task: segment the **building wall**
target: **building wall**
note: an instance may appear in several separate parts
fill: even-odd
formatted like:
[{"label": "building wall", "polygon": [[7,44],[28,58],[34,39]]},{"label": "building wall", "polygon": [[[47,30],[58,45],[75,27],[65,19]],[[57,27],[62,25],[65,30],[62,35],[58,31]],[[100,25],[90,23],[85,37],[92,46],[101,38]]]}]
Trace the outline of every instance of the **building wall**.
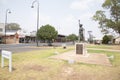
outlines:
[{"label": "building wall", "polygon": [[66,37],[67,36],[58,34],[57,39],[56,37],[55,42],[66,42]]},{"label": "building wall", "polygon": [[11,44],[16,43],[14,44],[19,43],[19,39],[14,38],[10,38],[10,37],[6,39],[6,44]]},{"label": "building wall", "polygon": [[115,40],[115,44],[120,44],[120,37],[116,39]]},{"label": "building wall", "polygon": [[19,41],[18,34],[14,34],[16,35],[10,35],[8,36],[7,34],[6,39],[4,35],[2,38],[3,38],[3,42],[5,43],[5,38],[6,40],[6,44],[15,44],[19,43]]}]

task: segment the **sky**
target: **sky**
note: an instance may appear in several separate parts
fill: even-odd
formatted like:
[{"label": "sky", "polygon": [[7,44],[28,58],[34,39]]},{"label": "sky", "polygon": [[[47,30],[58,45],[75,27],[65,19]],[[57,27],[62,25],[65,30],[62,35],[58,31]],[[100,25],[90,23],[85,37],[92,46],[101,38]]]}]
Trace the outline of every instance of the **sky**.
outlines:
[{"label": "sky", "polygon": [[[38,0],[39,2],[39,16],[39,28],[43,25],[49,24],[55,27],[59,34],[66,35],[73,34],[71,33],[78,35],[79,31],[79,27],[78,20],[80,20],[80,23],[83,24],[83,28],[85,29],[85,36],[86,40],[89,36],[88,33],[88,31],[92,31],[92,33],[96,38],[101,39],[102,37],[103,36],[98,27],[99,26],[96,22],[92,20],[92,16],[94,15],[97,10],[101,10],[102,8],[101,6],[104,1],[105,0]],[[34,0],[0,0],[0,23],[4,23],[5,21],[5,17],[6,9],[10,9],[11,10],[11,14],[8,14],[8,17],[7,22],[10,23],[18,23],[22,29],[28,32],[36,31],[37,29],[37,5],[35,2],[34,7],[35,8],[31,8],[32,4]]]}]

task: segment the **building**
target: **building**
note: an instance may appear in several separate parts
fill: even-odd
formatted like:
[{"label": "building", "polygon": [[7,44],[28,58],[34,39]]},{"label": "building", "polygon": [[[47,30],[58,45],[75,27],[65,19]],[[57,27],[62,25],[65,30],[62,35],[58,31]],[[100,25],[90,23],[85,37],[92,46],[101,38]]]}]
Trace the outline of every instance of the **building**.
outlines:
[{"label": "building", "polygon": [[19,43],[32,43],[36,42],[36,31],[33,31],[29,33],[25,32],[27,31],[20,30],[18,31],[19,37]]},{"label": "building", "polygon": [[94,44],[98,44],[98,45],[102,44],[102,39],[98,38],[94,38],[93,41]]},{"label": "building", "polygon": [[56,38],[55,42],[66,42],[66,36],[64,35],[58,34],[57,38]]},{"label": "building", "polygon": [[[6,37],[5,34],[5,27],[3,23],[0,23],[0,43],[12,44],[25,43],[35,43],[36,41],[36,31],[33,31],[29,33],[23,30],[6,30]],[[58,34],[57,38],[52,42],[66,42],[67,40],[66,41],[66,36],[64,35]],[[42,40],[39,41],[42,42]],[[45,42],[44,40],[43,42]]]},{"label": "building", "polygon": [[4,26],[4,23],[0,23],[0,36],[4,34],[3,33],[5,32]]},{"label": "building", "polygon": [[8,44],[15,43],[19,43],[19,39],[18,36],[19,36],[17,32],[18,31],[11,30],[13,31],[6,31],[6,37],[5,34],[5,27],[4,23],[0,23],[0,43],[4,43]]},{"label": "building", "polygon": [[[19,36],[17,32],[6,32],[6,36],[3,35],[2,37],[3,39],[3,44],[5,41],[7,45],[8,44],[14,44],[12,43],[18,44],[19,42],[19,37],[17,36]],[[6,41],[5,40],[6,38]]]},{"label": "building", "polygon": [[4,27],[4,23],[0,23],[0,42],[1,44],[3,40],[2,36],[3,36],[5,31]]},{"label": "building", "polygon": [[113,44],[119,44],[120,46],[120,36],[115,38],[114,38],[113,42],[115,43]]}]

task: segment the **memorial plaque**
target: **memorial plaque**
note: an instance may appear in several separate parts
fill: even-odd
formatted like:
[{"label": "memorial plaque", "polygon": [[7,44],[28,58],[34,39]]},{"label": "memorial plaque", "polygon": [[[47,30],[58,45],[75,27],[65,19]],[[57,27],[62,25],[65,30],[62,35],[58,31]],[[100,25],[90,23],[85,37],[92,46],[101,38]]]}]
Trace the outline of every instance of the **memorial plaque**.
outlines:
[{"label": "memorial plaque", "polygon": [[77,44],[76,45],[76,54],[84,54],[84,50],[83,52],[84,48],[84,44],[79,43]]}]

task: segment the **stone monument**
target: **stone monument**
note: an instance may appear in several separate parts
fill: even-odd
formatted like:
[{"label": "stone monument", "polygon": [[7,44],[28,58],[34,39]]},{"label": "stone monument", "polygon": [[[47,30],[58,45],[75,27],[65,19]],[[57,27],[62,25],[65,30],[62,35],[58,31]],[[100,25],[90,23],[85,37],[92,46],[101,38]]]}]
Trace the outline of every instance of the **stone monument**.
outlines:
[{"label": "stone monument", "polygon": [[80,42],[75,44],[76,54],[86,55],[87,53],[86,46],[84,42],[85,42],[85,38],[84,33],[85,30],[82,26],[84,25],[80,24],[80,19],[79,21],[79,31],[78,42]]},{"label": "stone monument", "polygon": [[84,55],[82,56],[87,56],[86,44],[84,43],[76,43],[75,47],[76,53],[77,54]]}]

